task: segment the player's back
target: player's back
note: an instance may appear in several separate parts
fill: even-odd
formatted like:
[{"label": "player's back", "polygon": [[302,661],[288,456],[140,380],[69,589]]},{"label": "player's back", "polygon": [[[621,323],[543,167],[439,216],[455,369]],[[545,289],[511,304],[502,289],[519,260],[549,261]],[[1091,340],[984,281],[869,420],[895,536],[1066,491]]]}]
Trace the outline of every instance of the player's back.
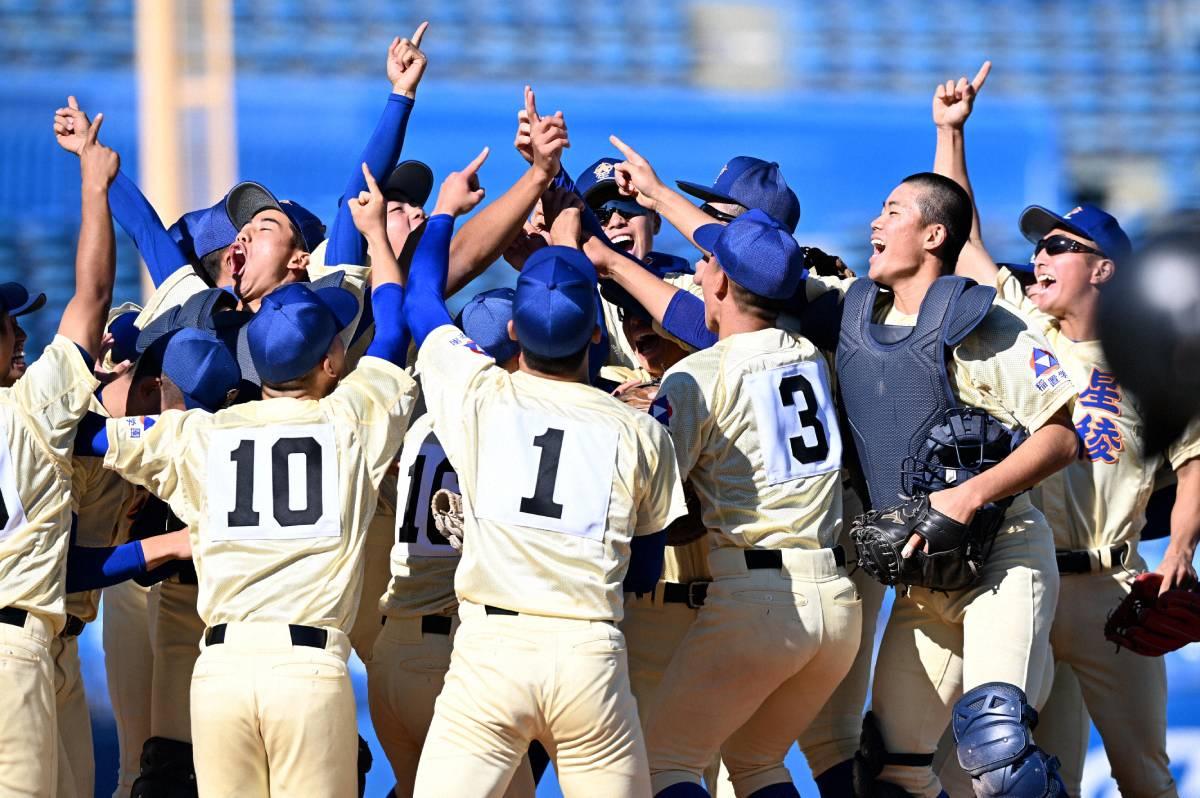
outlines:
[{"label": "player's back", "polygon": [[64,610],[62,567],[70,527],[71,497],[71,448],[77,423],[87,409],[97,382],[74,343],[59,335],[13,387],[0,389],[0,584],[0,607],[14,607],[53,616],[53,622],[61,628]]},{"label": "player's back", "polygon": [[703,522],[717,534],[717,545],[768,548],[827,548],[833,545],[841,518],[841,443],[825,360],[809,340],[777,328],[729,336],[712,347],[687,356],[668,371],[651,413],[670,427],[682,467],[701,501]]},{"label": "player's back", "polygon": [[[632,536],[659,532],[678,488],[669,436],[651,419],[591,386],[489,367],[481,373],[463,401],[460,439],[446,446],[462,486],[466,521],[463,559],[455,578],[459,598],[529,614],[593,620],[619,620],[622,615],[622,581],[628,565]],[[435,417],[435,429],[446,444],[442,428]]]},{"label": "player's back", "polygon": [[[319,401],[276,397],[240,405],[215,413],[166,411],[153,426],[130,437],[143,437],[141,464],[123,464],[120,441],[110,456],[120,470],[147,475],[150,489],[166,500],[191,530],[195,563],[200,581],[198,609],[207,626],[240,621],[264,621],[350,629],[361,584],[360,559],[368,523],[377,505],[378,487],[400,442],[415,400],[416,384],[398,367],[376,358],[366,358],[331,394]],[[166,465],[176,455],[177,466]]]}]

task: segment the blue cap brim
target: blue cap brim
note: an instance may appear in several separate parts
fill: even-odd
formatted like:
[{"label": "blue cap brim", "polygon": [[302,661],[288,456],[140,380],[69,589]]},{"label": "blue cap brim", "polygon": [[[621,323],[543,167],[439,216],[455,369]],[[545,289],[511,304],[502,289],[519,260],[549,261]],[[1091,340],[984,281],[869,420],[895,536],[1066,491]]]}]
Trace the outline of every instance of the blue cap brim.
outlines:
[{"label": "blue cap brim", "polygon": [[740,205],[735,199],[714,192],[711,187],[688,181],[678,181],[677,179],[676,184],[681,190],[690,195],[709,203],[713,202]]},{"label": "blue cap brim", "polygon": [[727,226],[717,223],[704,224],[693,232],[693,239],[698,247],[710,254],[714,252],[715,243]]},{"label": "blue cap brim", "polygon": [[35,296],[31,296],[25,303],[9,311],[9,316],[14,317],[22,316],[36,311],[43,307],[47,301],[45,293],[40,293]]}]

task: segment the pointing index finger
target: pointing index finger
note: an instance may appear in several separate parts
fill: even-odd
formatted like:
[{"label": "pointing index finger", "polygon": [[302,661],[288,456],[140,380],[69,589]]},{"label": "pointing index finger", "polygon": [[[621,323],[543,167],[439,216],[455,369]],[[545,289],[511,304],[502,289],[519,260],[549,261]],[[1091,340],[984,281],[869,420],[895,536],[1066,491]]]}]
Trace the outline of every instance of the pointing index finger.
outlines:
[{"label": "pointing index finger", "polygon": [[98,113],[87,132],[87,140],[89,144],[97,143],[98,133],[104,119],[104,113]]},{"label": "pointing index finger", "polygon": [[972,81],[972,85],[976,92],[980,90],[984,84],[990,72],[992,64],[991,64],[990,60],[984,62]]},{"label": "pointing index finger", "polygon": [[609,139],[611,144],[619,150],[625,157],[627,161],[636,164],[641,164],[645,163],[644,159],[634,150],[615,135],[610,135]]},{"label": "pointing index finger", "polygon": [[414,47],[418,47],[419,49],[423,37],[429,25],[429,21],[423,21],[416,30],[413,35],[411,40]]},{"label": "pointing index finger", "polygon": [[475,157],[464,169],[462,174],[468,178],[474,175],[486,160],[488,156],[490,147],[485,146],[478,156]]},{"label": "pointing index finger", "polygon": [[364,161],[361,166],[365,181],[369,191],[373,195],[381,193],[377,183],[367,164]]},{"label": "pointing index finger", "polygon": [[68,107],[73,110],[79,110],[79,106],[76,97],[72,95],[67,97],[68,103]]},{"label": "pointing index finger", "polygon": [[531,124],[536,123],[541,120],[537,112],[536,105],[536,99],[534,91],[531,86],[525,86],[525,110]]}]

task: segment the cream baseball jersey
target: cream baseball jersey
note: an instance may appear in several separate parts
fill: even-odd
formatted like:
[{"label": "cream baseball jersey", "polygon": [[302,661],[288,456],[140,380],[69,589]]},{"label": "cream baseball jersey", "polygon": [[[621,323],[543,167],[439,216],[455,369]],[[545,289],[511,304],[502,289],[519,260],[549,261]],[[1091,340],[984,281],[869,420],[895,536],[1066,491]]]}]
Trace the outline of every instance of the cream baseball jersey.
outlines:
[{"label": "cream baseball jersey", "polygon": [[[1136,540],[1145,522],[1145,508],[1154,489],[1156,472],[1163,462],[1159,455],[1147,456],[1142,443],[1143,421],[1131,394],[1119,385],[1098,341],[1073,341],[1061,332],[1054,318],[1040,311],[1025,295],[1022,286],[1006,268],[997,275],[997,290],[1046,336],[1053,351],[1047,351],[1039,368],[1046,369],[1059,362],[1079,391],[1072,401],[1072,419],[1079,441],[1079,454],[1072,464],[1048,478],[1041,486],[1041,506],[1054,532],[1056,548],[1076,550],[1097,548]],[[1167,459],[1174,469],[1200,454],[1200,421],[1193,421],[1167,452]]]},{"label": "cream baseball jersey", "polygon": [[198,610],[206,625],[246,620],[350,628],[360,595],[362,545],[377,504],[379,486],[400,444],[417,392],[416,384],[402,368],[379,358],[365,357],[330,395],[318,401],[276,398],[239,405],[215,413],[167,411],[149,428],[138,417],[108,421],[109,448],[104,464],[163,499],[191,531],[193,557],[199,577]]},{"label": "cream baseball jersey", "polygon": [[454,580],[458,598],[529,614],[616,622],[623,613],[622,581],[627,570],[632,536],[658,533],[686,510],[669,435],[650,418],[589,385],[542,378],[523,372],[508,374],[457,328],[445,324],[428,335],[418,357],[418,369],[434,431],[457,473],[465,507],[464,552]]},{"label": "cream baseball jersey", "polygon": [[461,556],[437,530],[432,517],[431,500],[434,493],[443,488],[458,493],[459,487],[457,476],[433,430],[431,416],[427,413],[414,421],[405,435],[399,458],[395,492],[395,542],[391,551],[391,579],[379,606],[383,614],[390,617],[436,614],[455,606],[454,575]]},{"label": "cream baseball jersey", "polygon": [[[105,547],[115,545],[126,520],[126,513],[134,500],[135,488],[115,473],[104,468],[102,457],[73,457],[71,500],[76,526],[76,545],[88,547]],[[67,594],[65,598],[67,613],[88,622],[96,619],[101,591],[94,590]],[[91,405],[92,412],[107,416],[102,405],[93,398]]]},{"label": "cream baseball jersey", "polygon": [[0,607],[17,607],[50,617],[57,633],[64,624],[64,564],[71,523],[71,453],[77,424],[88,409],[98,383],[74,342],[58,335],[13,387],[0,389]]},{"label": "cream baseball jersey", "polygon": [[682,476],[690,480],[700,500],[704,525],[716,534],[715,545],[769,548],[831,548],[842,520],[842,445],[826,362],[809,340],[776,328],[730,336],[711,347],[684,358],[667,372],[650,413],[670,429]]}]

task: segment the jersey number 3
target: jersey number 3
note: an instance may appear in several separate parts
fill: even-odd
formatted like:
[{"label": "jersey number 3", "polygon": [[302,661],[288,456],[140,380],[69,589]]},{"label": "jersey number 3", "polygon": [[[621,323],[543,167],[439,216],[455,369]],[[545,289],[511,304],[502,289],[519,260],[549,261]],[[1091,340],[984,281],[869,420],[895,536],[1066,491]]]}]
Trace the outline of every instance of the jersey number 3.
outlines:
[{"label": "jersey number 3", "polygon": [[841,467],[842,445],[834,404],[831,398],[824,363],[813,360],[790,364],[768,371],[750,374],[743,380],[753,405],[768,483],[773,485],[835,470]]},{"label": "jersey number 3", "polygon": [[324,424],[308,427],[219,430],[214,436],[209,454],[209,526],[213,540],[272,539],[292,539],[340,536],[340,507],[337,488],[337,464],[332,429]]}]

